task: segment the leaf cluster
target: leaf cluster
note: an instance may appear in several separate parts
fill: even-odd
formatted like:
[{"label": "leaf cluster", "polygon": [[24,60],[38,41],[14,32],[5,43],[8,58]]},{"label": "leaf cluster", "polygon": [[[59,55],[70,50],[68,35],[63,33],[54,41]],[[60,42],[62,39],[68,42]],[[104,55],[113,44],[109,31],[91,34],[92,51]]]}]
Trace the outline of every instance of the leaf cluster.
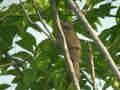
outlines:
[{"label": "leaf cluster", "polygon": [[[54,42],[49,38],[42,41],[38,44],[36,43],[37,41],[35,37],[27,31],[28,26],[29,27],[33,27],[27,21],[20,4],[12,4],[8,7],[10,8],[4,8],[7,10],[0,10],[0,61],[1,75],[6,75],[11,74],[15,76],[15,79],[11,82],[17,84],[16,90],[50,90],[55,88],[57,90],[73,90],[71,83],[71,78],[68,78],[68,74],[69,74],[66,69],[65,61],[62,55],[61,56],[61,51],[56,47]],[[120,34],[119,36],[120,31],[120,27],[119,23],[120,19],[120,7],[117,11],[117,13],[114,17],[116,21],[116,25],[102,31],[102,32],[99,36],[102,41],[104,44],[108,49],[115,61],[118,66],[120,66],[119,53],[120,45]],[[99,6],[101,7],[95,8],[94,6],[104,1],[105,0],[87,0],[86,3],[81,11],[84,13],[92,27],[93,27],[97,32],[96,23],[100,25],[101,25],[101,22],[99,18],[110,17],[111,15],[110,13],[111,9],[115,8],[117,7],[113,7],[111,3],[106,3]],[[113,83],[112,83],[115,79],[113,76],[112,71],[106,63],[104,59],[105,59],[98,48],[95,42],[93,42],[95,41],[91,42],[93,51],[92,53],[94,57],[96,77],[100,78],[106,82],[104,86],[104,89],[108,88],[108,87],[113,85]],[[68,0],[59,0],[55,1],[57,8],[57,10],[60,16],[61,21],[68,20],[73,20],[74,27],[77,33],[81,34],[86,37],[90,39],[92,39],[91,38],[86,30],[79,20],[79,18],[74,19],[75,16],[67,1]],[[57,39],[58,37],[57,31],[54,24],[53,16],[50,5],[50,0],[35,0],[35,3],[38,8],[37,8],[40,13],[41,16],[46,23],[53,28],[53,33]],[[88,47],[86,43],[86,40],[80,40],[82,49],[82,55],[80,60],[80,64],[81,70],[86,72],[89,76],[91,74],[90,69],[88,54]],[[24,3],[25,9],[26,9],[29,16],[33,22],[35,22],[39,21],[39,18],[34,9],[31,0],[26,0]],[[6,55],[11,49],[16,48],[13,46],[13,42],[16,36],[20,36],[18,37],[22,38],[14,43],[18,45],[27,51],[21,51],[17,53],[16,52],[12,55]],[[87,81],[85,76],[81,74],[81,80],[80,84],[82,89],[90,90],[90,86],[86,85]],[[0,85],[0,90],[2,90],[9,87],[11,85],[2,84],[4,85]],[[22,77],[18,71],[19,68],[21,73],[22,71],[23,75]],[[33,29],[41,33],[42,32],[43,34],[42,30]],[[5,1],[4,0],[0,0],[0,3]],[[18,68],[18,69],[16,69],[15,66],[16,64]],[[12,61],[17,62],[11,64]],[[8,68],[13,67],[13,69],[8,70],[10,69]],[[107,79],[108,76],[111,79]],[[42,37],[43,36],[39,36],[38,38]],[[73,0],[76,1],[78,0]]]}]

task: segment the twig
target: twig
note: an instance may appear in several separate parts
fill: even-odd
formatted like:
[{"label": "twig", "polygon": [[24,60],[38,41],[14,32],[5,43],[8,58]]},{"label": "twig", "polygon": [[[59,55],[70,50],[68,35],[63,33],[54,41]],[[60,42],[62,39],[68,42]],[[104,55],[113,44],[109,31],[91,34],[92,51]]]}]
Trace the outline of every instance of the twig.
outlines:
[{"label": "twig", "polygon": [[[21,61],[20,61],[11,57],[8,59],[11,59],[11,63],[6,64],[2,65],[0,65],[1,68],[10,66],[11,64],[19,74],[21,77],[22,79],[24,77],[24,73],[20,70],[18,64],[23,64],[25,62]],[[7,52],[3,54],[6,55],[4,56],[9,57],[9,54]]]},{"label": "twig", "polygon": [[[17,66],[19,63],[15,61],[12,60],[10,63],[7,63],[7,64],[2,64],[2,65],[0,65],[0,68],[4,68],[9,66],[13,66],[15,69],[20,75],[22,79],[24,75],[24,73],[19,69],[19,67]],[[21,63],[20,63],[21,64]]]},{"label": "twig", "polygon": [[[65,56],[67,60],[68,65],[73,78],[73,83],[74,81],[73,85],[74,83],[75,90],[80,90],[79,82],[76,76],[73,66],[72,62],[69,51],[67,44],[67,42],[62,28],[59,17],[57,11],[55,12],[54,13],[56,17],[56,23],[58,27],[58,30],[60,31],[57,31],[61,33],[61,37],[63,40],[64,48]],[[54,5],[55,8],[55,5],[54,0],[51,0],[51,5]]]},{"label": "twig", "polygon": [[43,33],[48,37],[50,36],[37,24],[32,22],[32,21],[25,9],[24,4],[21,0],[19,0],[21,6],[25,16],[29,24],[38,29],[42,30]]},{"label": "twig", "polygon": [[57,22],[56,24],[57,19],[56,14],[57,11],[55,6],[54,3],[55,2],[51,3],[51,5],[53,16],[53,21],[55,22],[53,22],[56,29],[57,30],[58,40],[61,40],[61,34],[62,33],[58,32]]},{"label": "twig", "polygon": [[95,80],[96,76],[95,76],[94,63],[94,57],[92,53],[92,48],[90,43],[88,41],[88,53],[90,61],[91,74],[93,83],[93,90],[97,90],[96,85],[96,81]]},{"label": "twig", "polygon": [[68,0],[76,15],[77,16],[79,17],[81,22],[83,22],[84,25],[86,29],[90,34],[96,42],[96,43],[99,47],[106,59],[105,59],[112,69],[113,73],[120,82],[120,73],[116,65],[111,56],[104,45],[103,44],[99,38],[94,30],[88,22],[86,18],[79,9],[80,8],[77,8],[76,4],[72,1],[74,0]]},{"label": "twig", "polygon": [[49,30],[43,21],[43,18],[42,18],[38,9],[36,5],[34,0],[32,0],[32,4],[34,9],[35,9],[35,11],[38,16],[40,21],[46,30],[49,34],[53,40],[57,40],[56,39],[54,36]]},{"label": "twig", "polygon": [[27,20],[29,23],[30,24],[32,25],[33,23],[31,19],[27,13],[25,9],[24,4],[21,0],[19,0],[21,6],[23,10],[24,14],[25,15]]},{"label": "twig", "polygon": [[120,16],[114,15],[108,15],[108,17],[120,18]]},{"label": "twig", "polygon": [[89,79],[87,75],[82,71],[80,69],[80,71],[87,81],[92,85],[93,85],[93,81]]},{"label": "twig", "polygon": [[7,67],[11,65],[15,65],[17,63],[15,62],[11,62],[9,63],[0,65],[0,69],[1,68]]}]

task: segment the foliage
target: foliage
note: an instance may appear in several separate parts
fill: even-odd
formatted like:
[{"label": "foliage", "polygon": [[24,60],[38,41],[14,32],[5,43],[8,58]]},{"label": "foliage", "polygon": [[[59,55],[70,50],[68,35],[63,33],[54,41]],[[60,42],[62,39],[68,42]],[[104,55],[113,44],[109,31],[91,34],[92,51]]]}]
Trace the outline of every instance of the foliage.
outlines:
[{"label": "foliage", "polygon": [[[37,45],[37,40],[33,35],[28,32],[27,33],[27,28],[32,26],[27,22],[27,20],[21,7],[20,4],[16,4],[14,3],[7,7],[0,9],[0,61],[1,75],[6,75],[11,74],[15,76],[14,80],[11,82],[17,84],[17,86],[15,90],[29,90],[31,87],[31,90],[51,90],[54,88],[57,90],[73,90],[71,83],[71,79],[66,76],[71,73],[67,73],[66,68],[65,62],[64,58],[60,55],[62,51],[57,48],[56,47],[54,42],[49,38],[42,41],[38,44]],[[117,12],[118,13],[114,16],[116,21],[116,25],[106,29],[102,31],[102,32],[99,37],[108,49],[112,56],[118,67],[120,66],[120,57],[118,53],[120,49],[120,34],[119,36],[120,30],[120,24],[119,26],[120,18],[120,8],[118,8]],[[100,7],[96,8],[94,6],[104,1],[105,0],[86,0],[86,3],[83,8],[82,11],[85,15],[90,23],[94,28],[97,32],[96,24],[102,25],[101,24],[101,22],[99,18],[111,17],[112,15],[110,13],[111,9],[116,8],[118,7],[112,6],[112,0],[111,2],[100,5]],[[113,73],[110,67],[106,64],[105,59],[98,48],[94,41],[92,42],[91,42],[93,50],[93,53],[95,61],[95,67],[96,77],[101,79],[105,81],[106,82],[103,88],[105,89],[109,87],[109,86],[113,86],[113,82],[115,79],[113,75]],[[79,18],[74,19],[74,13],[69,7],[68,3],[66,1],[68,0],[58,0],[54,3],[56,3],[57,9],[60,15],[61,21],[68,20],[73,20],[74,21],[74,25],[76,32],[77,32],[91,39],[91,38],[88,33],[83,29],[85,29],[79,20]],[[53,28],[53,34],[58,38],[55,26],[54,25],[53,15],[51,9],[50,4],[50,0],[35,0],[36,5],[43,19],[47,24]],[[86,72],[90,75],[91,73],[89,64],[88,51],[86,40],[81,40],[82,54],[80,61],[81,70]],[[24,3],[25,9],[26,9],[29,16],[33,22],[35,22],[39,21],[39,17],[37,16],[32,4],[31,0],[26,0]],[[15,42],[14,43],[15,43],[26,50],[27,51],[21,51],[17,53],[15,51],[13,55],[8,55],[8,52],[15,47],[13,46],[13,41],[16,36],[19,36],[21,39]],[[80,87],[86,90],[90,90],[90,87],[85,83],[89,82],[85,79],[84,75],[81,74],[81,78]],[[0,90],[4,90],[4,89],[9,87],[11,85],[2,84],[4,85],[0,85]],[[18,68],[16,69],[14,64],[10,63],[14,61]],[[23,76],[18,72],[18,69],[24,74]],[[12,69],[7,69],[11,66],[15,68]],[[0,3],[4,2],[4,0],[0,0]],[[43,30],[39,30],[33,29],[40,32]],[[43,36],[39,36],[38,38],[42,37]],[[76,1],[78,0],[73,0]]]}]

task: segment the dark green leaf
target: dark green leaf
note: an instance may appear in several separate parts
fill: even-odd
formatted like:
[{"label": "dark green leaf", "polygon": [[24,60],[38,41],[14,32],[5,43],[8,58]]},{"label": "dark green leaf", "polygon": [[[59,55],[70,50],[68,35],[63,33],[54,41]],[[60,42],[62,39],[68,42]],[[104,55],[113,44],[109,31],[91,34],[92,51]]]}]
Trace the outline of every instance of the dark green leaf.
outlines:
[{"label": "dark green leaf", "polygon": [[32,57],[31,55],[26,52],[21,52],[23,51],[16,53],[13,55],[12,54],[13,57],[22,58],[20,59],[31,61]]},{"label": "dark green leaf", "polygon": [[28,69],[29,70],[24,71],[24,77],[23,82],[25,86],[30,87],[30,86],[34,80],[35,76],[34,78],[34,72],[32,70]]},{"label": "dark green leaf", "polygon": [[4,1],[2,0],[0,0],[0,3]]},{"label": "dark green leaf", "polygon": [[11,86],[7,84],[0,84],[0,90],[3,90],[8,88],[9,87]]},{"label": "dark green leaf", "polygon": [[33,49],[34,46],[36,46],[36,41],[34,37],[30,34],[26,32],[22,32],[18,34],[21,36],[22,40],[16,42],[16,43],[25,49],[31,52],[35,51]]}]

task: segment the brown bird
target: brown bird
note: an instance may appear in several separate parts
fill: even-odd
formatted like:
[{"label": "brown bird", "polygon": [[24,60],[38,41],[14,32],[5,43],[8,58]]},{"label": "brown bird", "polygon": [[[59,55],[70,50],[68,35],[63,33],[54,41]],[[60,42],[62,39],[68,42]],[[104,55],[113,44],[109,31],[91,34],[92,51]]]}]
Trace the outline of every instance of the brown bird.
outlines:
[{"label": "brown bird", "polygon": [[73,65],[76,75],[77,79],[80,80],[80,60],[81,52],[80,41],[76,35],[75,30],[74,32],[74,28],[71,22],[69,21],[67,21],[63,23],[63,27],[65,36],[67,41],[68,47],[70,54]]}]

